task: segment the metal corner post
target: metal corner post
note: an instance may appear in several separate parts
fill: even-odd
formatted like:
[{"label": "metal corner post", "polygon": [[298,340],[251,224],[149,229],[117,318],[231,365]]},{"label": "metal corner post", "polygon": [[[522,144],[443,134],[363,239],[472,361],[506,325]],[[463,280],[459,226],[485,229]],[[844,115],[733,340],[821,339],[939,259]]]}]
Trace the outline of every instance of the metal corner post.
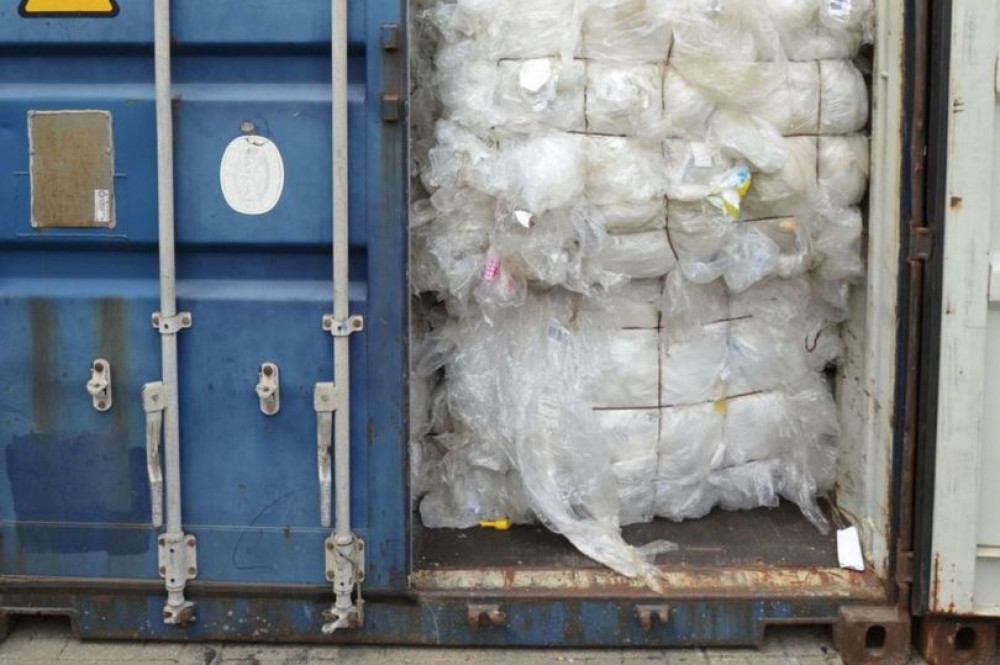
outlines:
[{"label": "metal corner post", "polygon": [[[197,575],[196,540],[183,532],[182,523],[178,373],[178,333],[191,325],[191,314],[177,311],[176,298],[173,137],[170,26],[170,0],[154,0],[155,103],[157,138],[159,279],[160,283],[160,311],[153,314],[152,323],[161,335],[162,385],[157,386],[161,396],[159,418],[162,422],[165,498],[165,531],[158,539],[159,553],[159,573],[165,580],[167,600],[162,613],[167,624],[185,625],[194,619],[194,603],[185,599],[186,582]],[[148,416],[159,412],[147,409]]]},{"label": "metal corner post", "polygon": [[316,409],[318,416],[318,458],[323,526],[330,526],[330,439],[332,435],[335,509],[333,534],[326,542],[326,578],[333,583],[335,602],[325,614],[324,633],[330,634],[340,629],[361,627],[363,620],[361,586],[364,576],[364,544],[352,531],[351,520],[350,429],[350,335],[363,329],[363,318],[349,314],[349,220],[348,77],[347,0],[331,0],[332,134],[333,313],[324,317],[323,328],[332,334],[334,347],[334,380],[332,384],[319,384],[316,388]]}]

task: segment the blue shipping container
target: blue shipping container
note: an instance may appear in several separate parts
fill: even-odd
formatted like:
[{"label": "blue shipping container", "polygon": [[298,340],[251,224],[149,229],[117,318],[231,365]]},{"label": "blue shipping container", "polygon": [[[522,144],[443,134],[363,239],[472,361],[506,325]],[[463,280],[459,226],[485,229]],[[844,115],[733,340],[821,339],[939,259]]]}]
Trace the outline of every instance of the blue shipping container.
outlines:
[{"label": "blue shipping container", "polygon": [[[665,597],[600,569],[543,529],[465,533],[425,531],[411,514],[408,481],[408,155],[406,117],[407,6],[403,0],[352,0],[348,3],[349,313],[364,318],[364,330],[350,336],[350,512],[352,532],[364,542],[363,621],[326,635],[336,576],[321,513],[315,387],[334,380],[334,340],[320,322],[332,309],[333,215],[332,98],[331,4],[317,0],[174,0],[171,13],[172,73],[172,110],[178,311],[190,317],[190,328],[163,331],[183,318],[150,319],[162,306],[157,166],[157,107],[154,86],[154,7],[162,0],[95,0],[67,5],[119,9],[112,17],[22,16],[34,3],[0,0],[0,519],[0,634],[7,614],[64,612],[82,637],[140,639],[225,639],[383,643],[564,646],[740,645],[757,643],[770,623],[813,622],[845,625],[841,646],[877,623],[895,640],[909,624],[897,611],[898,587],[893,584],[902,504],[908,501],[901,435],[885,439],[886,510],[871,517],[879,562],[867,574],[842,571],[836,565],[835,544],[785,508],[744,515],[718,514],[692,524],[638,526],[637,540],[669,536],[683,545]],[[147,441],[164,428],[142,387],[165,380],[162,334],[177,338],[183,533],[197,549],[196,559],[169,559],[161,528],[154,524]],[[895,116],[883,121],[881,145],[911,125],[916,92],[901,83],[913,68],[917,29],[914,0],[884,12],[880,48],[889,73],[875,94]],[[195,620],[164,623],[165,581],[180,565]],[[247,137],[271,156],[255,161],[223,156]],[[910,155],[894,156],[902,179],[888,184],[889,193],[909,192]],[[274,195],[269,202],[239,188],[247,178]],[[272,376],[280,385],[280,407],[265,387]],[[905,419],[901,399],[883,415]],[[902,390],[906,373],[901,370],[888,390]],[[870,612],[860,617],[843,609],[857,604]]]}]

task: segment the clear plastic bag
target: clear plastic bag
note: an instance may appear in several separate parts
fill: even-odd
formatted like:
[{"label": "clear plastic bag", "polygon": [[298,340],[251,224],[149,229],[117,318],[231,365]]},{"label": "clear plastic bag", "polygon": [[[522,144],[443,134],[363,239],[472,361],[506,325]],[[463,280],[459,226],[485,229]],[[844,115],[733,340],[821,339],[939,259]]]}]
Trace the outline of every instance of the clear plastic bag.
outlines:
[{"label": "clear plastic bag", "polygon": [[590,203],[598,206],[625,203],[636,203],[645,204],[664,195],[666,188],[665,158],[661,147],[658,142],[619,137],[589,136],[584,138],[587,161],[586,196]]},{"label": "clear plastic bag", "polygon": [[522,307],[503,310],[490,322],[472,317],[463,323],[454,359],[447,369],[452,411],[471,433],[503,452],[518,475],[535,515],[551,530],[565,535],[580,551],[626,576],[641,578],[655,588],[660,588],[658,574],[639,551],[625,543],[620,534],[618,486],[605,440],[592,436],[598,425],[588,399],[603,369],[599,343],[604,331],[574,327],[575,299],[561,291],[530,296]]},{"label": "clear plastic bag", "polygon": [[655,0],[586,0],[583,15],[583,34],[582,55],[587,58],[606,61],[635,62],[661,62],[666,60],[672,44],[672,30],[666,4]]},{"label": "clear plastic bag", "polygon": [[[552,57],[519,61],[505,60],[499,62],[499,81],[496,97],[496,102],[502,113],[503,122],[502,129],[507,132],[536,132],[551,129],[576,132],[582,132],[586,129],[585,104],[586,65],[581,61],[563,61]],[[501,123],[495,122],[491,129],[496,128]]]},{"label": "clear plastic bag", "polygon": [[625,136],[651,136],[656,134],[663,121],[663,90],[664,70],[661,64],[619,64],[592,62],[587,67],[586,117],[588,131],[598,134]]},{"label": "clear plastic bag", "polygon": [[869,110],[869,102],[868,89],[863,76],[854,64],[848,61],[833,60],[819,62],[822,90],[819,121],[820,133],[830,135],[850,134],[861,131],[868,124]]},{"label": "clear plastic bag", "polygon": [[598,408],[633,409],[642,408],[655,408],[659,406],[659,333],[655,330],[630,329],[607,332],[602,338],[602,342],[595,350],[604,360],[604,369],[594,384],[593,392],[588,402]]},{"label": "clear plastic bag", "polygon": [[819,138],[818,151],[818,160],[819,188],[824,197],[826,205],[837,207],[855,206],[861,203],[867,190],[870,167],[870,143],[868,137],[861,135],[849,136],[825,136]]},{"label": "clear plastic bag", "polygon": [[587,155],[582,137],[568,133],[550,132],[508,138],[502,142],[498,177],[490,183],[498,197],[515,210],[522,210],[537,215],[553,209],[570,207],[580,202],[586,193],[587,175]]},{"label": "clear plastic bag", "polygon": [[607,236],[603,245],[587,260],[585,270],[592,276],[592,281],[596,281],[596,274],[616,274],[635,279],[644,279],[664,276],[675,267],[677,262],[665,230],[646,232]]}]

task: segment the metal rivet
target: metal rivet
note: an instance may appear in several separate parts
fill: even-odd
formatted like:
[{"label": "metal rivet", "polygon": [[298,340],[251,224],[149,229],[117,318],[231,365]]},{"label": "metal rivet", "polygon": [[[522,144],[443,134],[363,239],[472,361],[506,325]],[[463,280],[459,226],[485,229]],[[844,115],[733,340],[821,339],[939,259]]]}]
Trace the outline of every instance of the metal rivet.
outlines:
[{"label": "metal rivet", "polygon": [[253,134],[256,128],[253,122],[249,121],[243,121],[240,126],[241,131],[245,134]]},{"label": "metal rivet", "polygon": [[106,404],[104,401],[100,401],[99,403],[98,401],[98,408],[100,409],[104,409],[106,408]]},{"label": "metal rivet", "polygon": [[186,544],[190,547],[194,547],[196,543],[196,539],[192,537],[187,539]]},{"label": "metal rivet", "polygon": [[328,570],[327,572],[326,570],[326,575],[327,579],[334,579],[334,571],[330,570]]},{"label": "metal rivet", "polygon": [[191,320],[190,316],[186,315],[182,317],[182,324],[186,326],[191,324]]},{"label": "metal rivet", "polygon": [[327,542],[326,545],[326,549],[330,551],[332,551],[334,548],[334,544],[331,542]]},{"label": "metal rivet", "polygon": [[93,369],[98,372],[102,372],[104,371],[104,367],[103,363],[99,362],[94,362]]},{"label": "metal rivet", "polygon": [[165,574],[166,572],[166,568],[165,566],[161,566],[159,569],[160,574]]},{"label": "metal rivet", "polygon": [[264,375],[269,377],[273,375],[273,367],[269,365],[265,365],[262,370]]},{"label": "metal rivet", "polygon": [[165,543],[165,538],[161,536],[162,537],[158,538],[158,544],[160,545],[164,545]]},{"label": "metal rivet", "polygon": [[189,567],[187,570],[188,574],[193,576],[194,575],[195,575],[197,571],[195,567]]}]

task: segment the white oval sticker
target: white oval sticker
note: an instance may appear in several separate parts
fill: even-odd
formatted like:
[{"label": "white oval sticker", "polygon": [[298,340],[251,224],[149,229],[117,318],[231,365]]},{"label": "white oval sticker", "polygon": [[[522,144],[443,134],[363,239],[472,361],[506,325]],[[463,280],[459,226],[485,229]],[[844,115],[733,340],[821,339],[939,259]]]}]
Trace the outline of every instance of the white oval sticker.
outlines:
[{"label": "white oval sticker", "polygon": [[223,195],[228,205],[236,212],[247,215],[260,215],[271,211],[277,204],[282,194],[284,183],[284,170],[282,157],[276,145],[267,138],[255,135],[246,135],[234,139],[228,146],[222,158],[220,168],[220,182]]}]

